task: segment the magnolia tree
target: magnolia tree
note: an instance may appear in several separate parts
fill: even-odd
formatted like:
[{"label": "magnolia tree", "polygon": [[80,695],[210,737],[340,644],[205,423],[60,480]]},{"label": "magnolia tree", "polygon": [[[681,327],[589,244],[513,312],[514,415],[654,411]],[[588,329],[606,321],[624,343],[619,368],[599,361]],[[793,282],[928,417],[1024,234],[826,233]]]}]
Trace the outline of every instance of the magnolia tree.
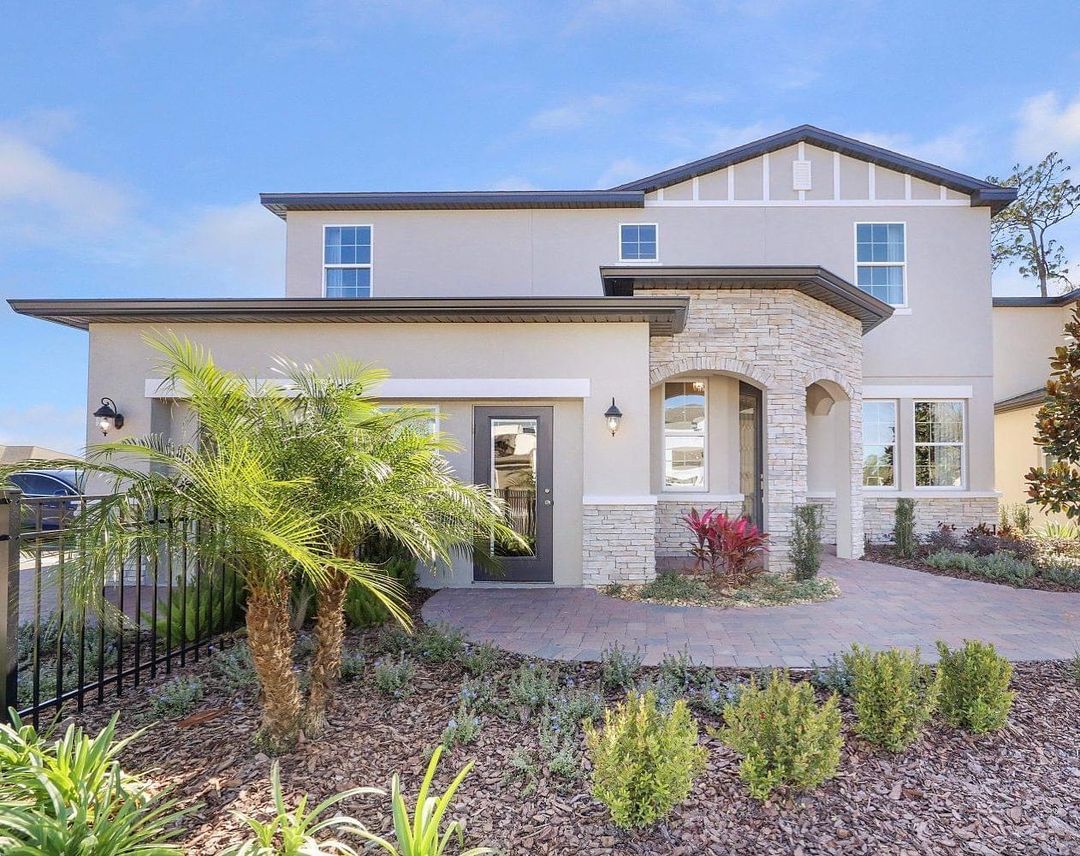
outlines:
[{"label": "magnolia tree", "polygon": [[1072,520],[1080,519],[1080,306],[1065,327],[1066,343],[1057,347],[1051,361],[1051,377],[1047,384],[1047,400],[1037,413],[1035,442],[1045,450],[1048,460],[1047,467],[1032,468],[1026,477],[1032,501],[1046,510],[1064,514]]}]

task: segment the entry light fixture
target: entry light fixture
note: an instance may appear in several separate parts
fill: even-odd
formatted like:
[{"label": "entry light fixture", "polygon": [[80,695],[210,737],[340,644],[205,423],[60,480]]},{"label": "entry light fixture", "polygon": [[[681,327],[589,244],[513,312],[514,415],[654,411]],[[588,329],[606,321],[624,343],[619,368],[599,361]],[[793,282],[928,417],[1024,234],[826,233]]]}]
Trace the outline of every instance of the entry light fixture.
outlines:
[{"label": "entry light fixture", "polygon": [[611,405],[605,412],[604,416],[607,422],[608,429],[614,437],[619,427],[622,413],[616,404],[614,396]]},{"label": "entry light fixture", "polygon": [[114,401],[108,397],[101,398],[101,405],[98,409],[94,411],[93,416],[98,419],[98,425],[103,435],[107,435],[111,428],[121,429],[124,424],[124,416],[118,412]]}]

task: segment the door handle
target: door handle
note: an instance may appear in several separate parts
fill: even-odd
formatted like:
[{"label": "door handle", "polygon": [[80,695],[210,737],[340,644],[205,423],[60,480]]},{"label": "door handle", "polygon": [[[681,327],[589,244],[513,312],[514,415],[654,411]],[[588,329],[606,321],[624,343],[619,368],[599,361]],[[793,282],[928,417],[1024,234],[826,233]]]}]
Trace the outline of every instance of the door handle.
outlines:
[{"label": "door handle", "polygon": [[544,505],[547,506],[552,506],[552,504],[553,504],[551,499],[545,499],[544,501]]}]

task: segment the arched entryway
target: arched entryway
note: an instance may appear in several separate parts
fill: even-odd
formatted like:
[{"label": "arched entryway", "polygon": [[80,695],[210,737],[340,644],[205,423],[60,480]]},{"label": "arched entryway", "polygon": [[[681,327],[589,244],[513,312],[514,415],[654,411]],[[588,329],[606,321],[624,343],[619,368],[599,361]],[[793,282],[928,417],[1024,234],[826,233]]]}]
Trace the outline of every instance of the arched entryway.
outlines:
[{"label": "arched entryway", "polygon": [[856,555],[852,495],[854,482],[852,436],[853,421],[851,394],[835,379],[819,378],[806,385],[807,487],[807,502],[821,505],[823,510],[825,525],[823,541],[836,544],[837,555],[843,559]]}]

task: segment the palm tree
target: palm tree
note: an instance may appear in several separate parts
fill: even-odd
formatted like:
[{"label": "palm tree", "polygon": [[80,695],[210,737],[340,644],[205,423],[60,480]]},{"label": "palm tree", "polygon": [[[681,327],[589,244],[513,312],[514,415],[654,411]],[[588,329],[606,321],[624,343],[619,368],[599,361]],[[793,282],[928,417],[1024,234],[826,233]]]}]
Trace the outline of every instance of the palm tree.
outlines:
[{"label": "palm tree", "polygon": [[[291,399],[275,386],[252,389],[245,379],[217,367],[208,353],[189,342],[172,336],[147,340],[165,356],[167,379],[181,388],[200,430],[197,444],[176,446],[156,434],[95,446],[81,468],[113,481],[113,497],[88,506],[73,522],[71,533],[88,545],[83,558],[68,565],[68,592],[77,603],[95,605],[104,569],[120,567],[138,549],[146,556],[163,547],[174,549],[187,542],[192,561],[212,566],[225,561],[242,577],[248,589],[246,622],[253,663],[262,691],[261,736],[266,747],[277,752],[291,745],[301,729],[303,708],[298,680],[292,664],[293,633],[288,622],[290,581],[299,574],[320,589],[344,577],[368,588],[397,619],[407,624],[399,587],[371,566],[326,552],[327,540],[309,501],[314,481],[301,470],[283,475],[281,449],[267,442],[270,426],[292,413]],[[33,461],[20,467],[61,468],[73,466],[71,461]],[[180,525],[163,527],[157,524],[156,510],[165,509]],[[198,538],[187,537],[197,521]]]},{"label": "palm tree", "polygon": [[325,365],[300,365],[283,359],[278,362],[293,396],[291,413],[273,412],[279,421],[266,420],[274,435],[265,445],[275,447],[283,478],[300,471],[308,477],[302,492],[325,541],[324,551],[334,556],[316,583],[315,648],[305,728],[312,734],[323,728],[327,706],[334,685],[340,675],[344,619],[343,606],[351,576],[339,563],[354,559],[359,548],[375,539],[394,543],[431,568],[449,564],[455,554],[484,553],[482,545],[492,537],[519,545],[522,539],[505,524],[505,507],[484,487],[460,483],[443,454],[459,448],[451,438],[430,429],[436,413],[417,407],[382,408],[371,392],[388,374],[344,358]]}]

